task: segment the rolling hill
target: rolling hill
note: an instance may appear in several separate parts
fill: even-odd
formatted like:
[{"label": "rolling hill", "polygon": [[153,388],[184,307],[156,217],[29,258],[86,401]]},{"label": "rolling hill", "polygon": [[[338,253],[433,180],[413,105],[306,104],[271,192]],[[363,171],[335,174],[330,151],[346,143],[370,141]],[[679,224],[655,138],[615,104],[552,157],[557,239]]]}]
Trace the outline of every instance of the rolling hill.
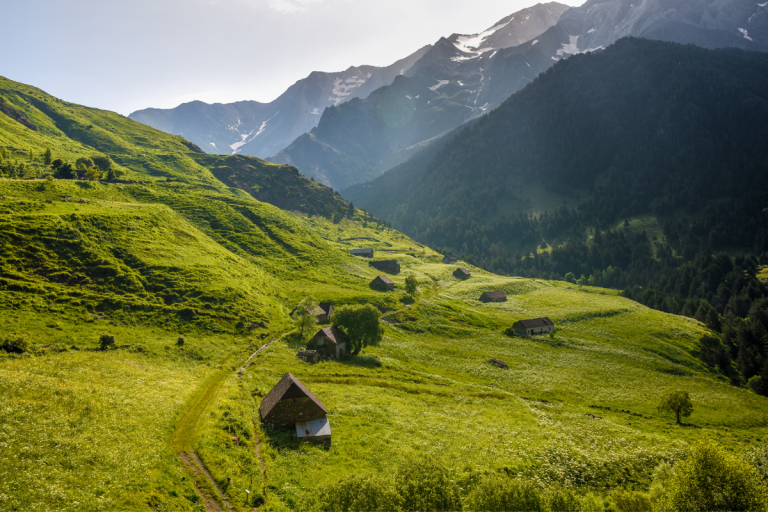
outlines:
[{"label": "rolling hill", "polygon": [[[499,276],[459,261],[473,272],[469,281],[456,280],[440,255],[385,225],[294,170],[242,156],[201,155],[189,142],[113,114],[59,101],[30,86],[2,81],[0,212],[0,465],[0,504],[11,510],[249,510],[263,505],[270,510],[319,509],[315,499],[356,475],[396,473],[410,461],[444,471],[457,486],[457,508],[488,475],[514,476],[549,490],[568,486],[577,497],[612,505],[619,489],[647,490],[659,463],[679,460],[691,442],[708,437],[741,454],[768,433],[768,401],[746,388],[733,386],[726,371],[702,362],[700,338],[712,332],[696,320],[652,310],[606,289],[548,280]],[[294,356],[303,344],[288,313],[306,297],[346,304],[373,304],[383,313],[384,340],[356,357],[308,365]],[[258,406],[263,397],[288,370],[303,381],[329,409],[334,441],[328,448],[298,442],[292,432],[269,428],[258,420]],[[123,175],[117,180],[67,180],[44,177],[43,153],[71,160],[96,154],[109,155]],[[402,268],[393,293],[378,292],[367,285],[379,272],[348,252],[360,243],[372,246],[378,259],[397,258]],[[680,426],[657,408],[659,394],[669,386],[690,391],[694,413]],[[554,335],[520,339],[504,333],[517,319],[548,315],[558,327]],[[476,299],[488,290],[504,290],[509,301],[487,305]],[[401,292],[407,276],[419,281],[415,298]],[[505,360],[508,371],[490,364],[491,357]],[[257,198],[282,202],[282,210]]]}]

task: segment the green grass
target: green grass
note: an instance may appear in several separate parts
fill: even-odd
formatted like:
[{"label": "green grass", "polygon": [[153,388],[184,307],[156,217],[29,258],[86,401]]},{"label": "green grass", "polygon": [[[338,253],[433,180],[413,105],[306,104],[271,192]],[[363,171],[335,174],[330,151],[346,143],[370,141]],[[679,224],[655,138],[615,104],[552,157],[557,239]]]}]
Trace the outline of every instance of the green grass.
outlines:
[{"label": "green grass", "polygon": [[[708,331],[694,320],[651,310],[604,289],[493,275],[462,262],[446,266],[432,250],[355,212],[339,216],[346,203],[331,200],[327,217],[307,215],[328,191],[297,176],[291,205],[282,210],[253,198],[264,190],[279,191],[279,167],[239,162],[228,167],[183,152],[184,142],[111,114],[46,99],[40,91],[4,82],[11,99],[40,128],[36,133],[0,114],[0,145],[51,147],[69,158],[106,150],[137,183],[120,184],[0,179],[0,336],[22,332],[33,344],[29,355],[0,354],[0,502],[9,510],[201,510],[202,504],[175,454],[194,449],[237,511],[251,508],[243,502],[247,488],[271,510],[298,510],[316,487],[361,472],[391,472],[404,457],[430,454],[444,461],[464,485],[481,473],[497,472],[604,493],[615,487],[647,489],[653,468],[661,461],[676,459],[689,441],[709,437],[738,453],[768,433],[768,401],[735,386],[696,359],[697,340]],[[352,359],[309,365],[294,357],[303,344],[285,335],[239,376],[239,363],[264,343],[292,329],[288,312],[307,296],[339,305],[372,303],[385,313],[385,341]],[[334,437],[330,449],[299,443],[292,432],[268,429],[259,422],[258,404],[288,370],[301,379],[328,407]],[[348,252],[354,247],[374,247],[377,259],[397,258],[402,268],[393,293],[373,290],[367,285],[379,272]],[[682,427],[655,409],[659,392],[669,386],[690,391],[695,411]],[[518,319],[547,315],[558,326],[554,337],[518,338],[503,334]],[[489,305],[477,301],[482,291],[505,290],[510,300]],[[414,304],[403,294],[404,279],[415,275],[420,287]],[[115,334],[117,349],[98,351],[100,334]],[[457,265],[473,270],[466,282],[451,277]],[[265,483],[255,450],[258,445],[266,465]],[[490,364],[491,357],[506,361],[508,372]],[[102,131],[86,139],[87,122]],[[251,322],[265,322],[266,328],[246,329]]]}]

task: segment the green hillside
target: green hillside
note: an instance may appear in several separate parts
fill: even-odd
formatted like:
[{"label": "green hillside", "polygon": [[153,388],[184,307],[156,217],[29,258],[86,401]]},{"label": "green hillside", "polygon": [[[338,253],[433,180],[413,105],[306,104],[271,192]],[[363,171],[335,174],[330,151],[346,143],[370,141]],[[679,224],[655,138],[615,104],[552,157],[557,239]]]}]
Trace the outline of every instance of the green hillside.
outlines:
[{"label": "green hillside", "polygon": [[[699,339],[711,331],[695,320],[652,310],[606,289],[546,280],[497,276],[460,261],[474,273],[468,281],[457,281],[440,255],[351,206],[332,192],[286,168],[251,159],[199,155],[178,137],[164,135],[119,116],[60,102],[26,86],[5,81],[1,96],[38,129],[29,128],[4,110],[0,117],[0,147],[11,152],[10,162],[34,154],[24,173],[41,173],[43,151],[70,160],[106,153],[124,174],[118,181],[0,178],[0,346],[0,496],[0,508],[10,510],[205,510],[303,510],[323,508],[316,500],[332,486],[361,474],[391,475],[413,460],[436,461],[456,485],[457,509],[487,475],[522,478],[545,490],[561,485],[613,507],[617,488],[647,492],[658,463],[677,461],[692,441],[712,438],[736,455],[758,445],[768,431],[768,401],[748,389],[732,386],[725,370],[701,362]],[[383,314],[384,337],[381,343],[345,360],[307,364],[294,357],[301,343],[288,313],[305,297],[336,304],[374,304]],[[329,408],[334,440],[329,448],[299,443],[291,432],[268,429],[258,420],[259,401],[288,370],[304,382]],[[397,258],[402,267],[393,293],[375,291],[367,285],[379,272],[348,251],[361,245],[374,247],[377,259]],[[695,412],[678,427],[672,415],[657,411],[659,393],[668,386],[690,392]],[[504,333],[518,319],[548,315],[558,327],[555,335],[521,339]],[[480,303],[480,293],[504,289],[510,300],[499,304]],[[78,139],[84,123],[105,127],[99,139]],[[414,299],[402,292],[410,275],[419,281]],[[274,341],[245,367],[244,362],[261,346]],[[509,370],[491,365],[490,358],[503,359]],[[74,121],[63,121],[58,111],[74,113]],[[140,150],[139,138],[159,141]],[[282,201],[283,210],[258,199]]]}]

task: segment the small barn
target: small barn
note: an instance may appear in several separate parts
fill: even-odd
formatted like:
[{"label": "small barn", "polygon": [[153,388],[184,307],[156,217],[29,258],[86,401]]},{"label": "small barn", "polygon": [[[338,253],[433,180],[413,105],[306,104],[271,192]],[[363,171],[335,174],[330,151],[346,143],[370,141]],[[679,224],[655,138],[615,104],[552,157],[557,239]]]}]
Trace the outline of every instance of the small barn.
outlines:
[{"label": "small barn", "polygon": [[503,292],[499,291],[493,291],[491,292],[485,292],[480,296],[479,300],[486,303],[491,302],[503,302],[507,301],[507,297]]},{"label": "small barn", "polygon": [[447,255],[442,259],[443,263],[445,263],[449,264],[454,263],[458,261],[456,257],[448,255]]},{"label": "small barn", "polygon": [[306,350],[302,349],[298,351],[296,356],[301,360],[310,363],[315,363],[320,361],[320,354],[315,350]]},{"label": "small barn", "polygon": [[328,411],[322,402],[314,395],[297,379],[291,373],[287,373],[272,389],[262,401],[260,405],[260,412],[261,418],[264,423],[276,426],[294,426],[297,422],[325,418]]},{"label": "small barn", "polygon": [[297,421],[295,427],[297,437],[302,440],[327,444],[331,444],[331,428],[327,417],[326,417],[305,421]]},{"label": "small barn", "polygon": [[319,307],[323,312],[321,316],[317,316],[318,322],[329,322],[334,312],[334,309],[331,302],[319,302]]},{"label": "small barn", "polygon": [[536,334],[554,332],[555,328],[554,323],[547,317],[533,319],[521,320],[515,323],[513,326],[514,331],[519,335],[524,336],[530,336]]},{"label": "small barn", "polygon": [[454,271],[453,276],[458,279],[467,279],[471,277],[471,273],[468,269],[460,267],[461,268],[458,268]]},{"label": "small barn", "polygon": [[307,350],[316,350],[321,356],[325,355],[340,359],[349,352],[348,345],[344,333],[333,325],[319,330],[309,341],[307,345]]},{"label": "small barn", "polygon": [[393,274],[398,274],[401,269],[399,262],[393,259],[391,260],[387,260],[373,261],[369,262],[370,266],[379,270]]},{"label": "small barn", "polygon": [[370,284],[372,288],[384,291],[390,291],[394,290],[395,286],[394,282],[386,276],[382,276],[380,275],[375,278]]},{"label": "small barn", "polygon": [[352,249],[350,252],[351,255],[361,257],[373,258],[374,254],[374,252],[372,248],[362,248],[360,249]]}]

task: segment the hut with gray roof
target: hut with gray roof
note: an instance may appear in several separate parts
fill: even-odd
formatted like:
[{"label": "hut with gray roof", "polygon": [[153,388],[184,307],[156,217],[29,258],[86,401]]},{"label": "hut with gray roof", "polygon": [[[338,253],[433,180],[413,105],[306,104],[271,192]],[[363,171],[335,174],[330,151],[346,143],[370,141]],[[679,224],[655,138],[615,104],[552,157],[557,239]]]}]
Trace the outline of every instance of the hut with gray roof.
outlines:
[{"label": "hut with gray roof", "polygon": [[389,260],[372,261],[368,265],[379,270],[393,274],[398,274],[401,269],[399,262],[396,260],[393,259]]},{"label": "hut with gray roof", "polygon": [[322,402],[313,394],[295,377],[288,372],[272,389],[262,401],[259,408],[262,422],[276,426],[294,426],[297,422],[313,420],[326,417],[328,411]]},{"label": "hut with gray roof", "polygon": [[458,268],[453,272],[453,276],[458,279],[467,279],[471,277],[471,273],[468,269],[461,267],[459,268]]},{"label": "hut with gray roof", "polygon": [[547,317],[540,318],[521,320],[513,324],[513,328],[516,333],[521,336],[529,336],[544,333],[554,332],[555,328],[554,323]]},{"label": "hut with gray roof", "polygon": [[507,301],[507,297],[503,292],[499,291],[493,291],[489,292],[485,292],[480,296],[479,300],[483,302],[503,302]]},{"label": "hut with gray roof", "polygon": [[395,286],[394,282],[386,276],[379,275],[369,284],[372,288],[384,291],[390,291],[394,290]]}]

